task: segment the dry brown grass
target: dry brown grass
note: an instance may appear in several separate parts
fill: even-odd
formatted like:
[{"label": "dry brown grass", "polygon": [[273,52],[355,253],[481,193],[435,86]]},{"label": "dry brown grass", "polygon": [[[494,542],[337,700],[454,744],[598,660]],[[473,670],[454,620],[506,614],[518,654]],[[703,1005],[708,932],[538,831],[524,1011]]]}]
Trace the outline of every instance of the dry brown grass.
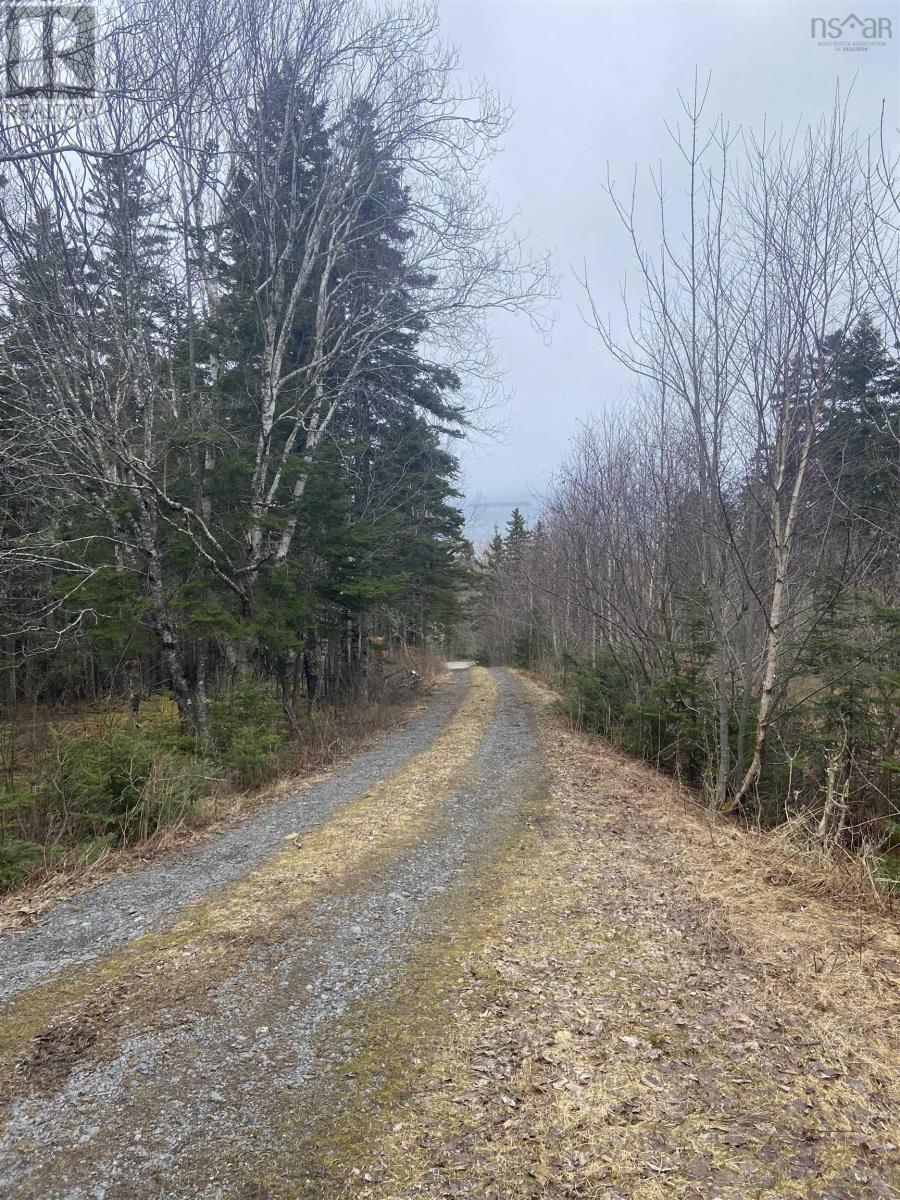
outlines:
[{"label": "dry brown grass", "polygon": [[394,994],[369,1009],[352,1069],[359,1072],[356,1096],[304,1152],[313,1168],[302,1181],[273,1183],[275,1196],[468,1197],[602,1197],[611,1200],[797,1200],[895,1197],[900,1194],[897,951],[897,925],[866,902],[863,922],[822,864],[792,855],[786,843],[711,822],[664,777],[574,733],[549,712],[549,694],[529,688],[539,707],[554,781],[546,822],[505,849],[459,906],[447,944],[426,949]]},{"label": "dry brown grass", "polygon": [[599,781],[613,776],[641,797],[641,813],[667,835],[680,877],[689,882],[710,921],[716,921],[762,961],[777,964],[794,986],[804,991],[855,993],[870,1011],[873,998],[883,992],[894,1004],[900,975],[900,930],[891,898],[875,887],[864,862],[853,855],[827,854],[803,841],[791,826],[764,832],[743,828],[709,813],[689,791],[600,741],[589,743],[564,731],[560,721],[560,734],[574,763]]}]

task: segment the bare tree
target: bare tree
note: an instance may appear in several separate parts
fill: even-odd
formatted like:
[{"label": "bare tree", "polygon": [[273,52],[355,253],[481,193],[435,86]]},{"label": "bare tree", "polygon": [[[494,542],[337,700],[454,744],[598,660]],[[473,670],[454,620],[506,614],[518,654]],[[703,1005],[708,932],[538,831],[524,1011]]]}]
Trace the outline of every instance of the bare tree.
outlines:
[{"label": "bare tree", "polygon": [[766,630],[762,683],[752,758],[734,794],[734,804],[743,804],[759,777],[780,690],[779,673],[797,526],[806,500],[811,460],[830,381],[825,342],[830,334],[846,332],[859,312],[858,250],[861,231],[861,200],[855,168],[856,147],[846,128],[846,113],[838,103],[832,114],[798,141],[751,140],[749,169],[742,183],[749,233],[747,252],[756,251],[754,267],[761,280],[747,313],[749,426],[759,478],[759,494],[770,538],[771,576],[764,591]]},{"label": "bare tree", "polygon": [[724,804],[730,773],[730,684],[728,676],[728,641],[734,618],[728,607],[728,538],[722,507],[730,470],[733,401],[743,367],[739,335],[747,302],[745,288],[737,286],[744,269],[732,252],[736,234],[729,165],[734,136],[722,118],[706,133],[703,124],[708,90],[696,78],[690,97],[679,96],[686,129],[677,124],[670,131],[686,172],[687,219],[683,242],[673,237],[667,217],[666,196],[661,175],[652,177],[659,212],[659,242],[655,254],[645,249],[638,230],[636,188],[626,203],[619,199],[611,179],[607,187],[632,248],[640,292],[637,303],[623,290],[627,339],[619,341],[610,324],[597,310],[585,279],[592,320],[607,349],[630,369],[653,384],[663,407],[677,407],[690,423],[696,445],[698,540],[698,562],[713,629],[719,733],[715,803]]}]

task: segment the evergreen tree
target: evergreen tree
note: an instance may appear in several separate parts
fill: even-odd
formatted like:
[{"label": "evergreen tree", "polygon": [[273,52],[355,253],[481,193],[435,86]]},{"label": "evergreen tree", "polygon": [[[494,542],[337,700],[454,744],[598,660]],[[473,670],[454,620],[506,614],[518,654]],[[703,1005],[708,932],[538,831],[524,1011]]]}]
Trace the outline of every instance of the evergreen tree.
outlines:
[{"label": "evergreen tree", "polygon": [[504,539],[495,525],[494,533],[485,551],[484,564],[487,574],[491,575],[498,573],[503,564],[506,550]]},{"label": "evergreen tree", "polygon": [[821,470],[829,485],[836,489],[847,509],[857,515],[864,515],[877,529],[895,521],[900,479],[896,468],[897,448],[897,430],[900,426],[900,364],[889,355],[880,332],[865,315],[847,334],[835,334],[825,342],[830,378],[825,416],[818,442],[818,457]]},{"label": "evergreen tree", "polygon": [[520,561],[524,552],[529,536],[525,520],[519,508],[515,506],[507,523],[504,544],[505,552],[508,559],[514,563]]}]

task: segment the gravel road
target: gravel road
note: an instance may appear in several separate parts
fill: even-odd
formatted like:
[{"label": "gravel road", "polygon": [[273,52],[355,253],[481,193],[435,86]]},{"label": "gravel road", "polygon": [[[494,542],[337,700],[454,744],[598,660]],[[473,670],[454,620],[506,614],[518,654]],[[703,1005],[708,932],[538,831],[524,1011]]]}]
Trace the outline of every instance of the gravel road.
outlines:
[{"label": "gravel road", "polygon": [[360,755],[319,783],[271,804],[229,830],[185,850],[173,852],[144,870],[109,880],[88,893],[58,905],[39,923],[0,935],[0,1003],[40,980],[98,957],[148,931],[163,929],[193,900],[248,873],[281,846],[288,833],[305,831],[321,823],[340,805],[398,769],[431,742],[458,704],[465,686],[463,674],[456,673],[450,686],[440,691],[422,715],[381,739],[375,748]]},{"label": "gravel road", "polygon": [[[526,706],[514,677],[496,670],[497,709],[458,787],[442,802],[438,821],[368,878],[318,900],[304,922],[261,944],[192,1008],[179,1006],[176,1020],[120,1041],[114,1056],[80,1063],[53,1087],[25,1088],[10,1106],[0,1141],[0,1196],[59,1200],[262,1197],[261,1164],[284,1155],[284,1113],[302,1103],[325,1077],[335,1080],[341,1061],[340,1019],[350,1005],[374,996],[391,982],[418,945],[440,933],[452,893],[514,820],[520,801],[540,785],[540,759]],[[462,670],[422,716],[322,783],[274,805],[212,841],[63,905],[40,925],[8,935],[0,943],[0,983],[7,996],[48,974],[102,955],[148,928],[164,928],[190,900],[228,884],[282,848],[285,834],[326,820],[336,808],[396,771],[428,745],[459,708],[471,674]]]}]

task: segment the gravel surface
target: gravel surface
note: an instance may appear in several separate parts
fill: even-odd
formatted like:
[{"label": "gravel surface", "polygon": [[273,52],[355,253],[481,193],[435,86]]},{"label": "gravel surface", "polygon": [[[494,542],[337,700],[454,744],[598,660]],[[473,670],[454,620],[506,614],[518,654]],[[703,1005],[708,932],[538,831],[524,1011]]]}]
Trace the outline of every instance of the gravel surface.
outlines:
[{"label": "gravel surface", "polygon": [[207,841],[170,854],[145,869],[109,880],[87,893],[57,905],[38,923],[0,935],[0,1004],[40,980],[78,964],[88,962],[149,931],[165,929],[188,904],[216,888],[242,877],[280,848],[286,835],[316,826],[346,801],[399,769],[433,740],[459,703],[465,686],[464,675],[456,674],[451,685],[439,691],[424,714],[381,739],[375,748],[358,756],[324,780],[261,809],[232,829],[212,835]]},{"label": "gravel surface", "polygon": [[[332,1031],[349,1004],[374,994],[394,977],[408,955],[442,927],[443,900],[509,825],[522,798],[540,782],[538,747],[516,681],[502,672],[493,672],[500,689],[499,711],[477,749],[473,771],[446,804],[435,828],[354,892],[322,899],[304,924],[275,943],[262,946],[204,1000],[202,1011],[179,1012],[178,1024],[122,1042],[115,1060],[76,1069],[54,1096],[17,1100],[0,1140],[0,1195],[58,1200],[187,1199],[264,1196],[254,1188],[260,1162],[284,1153],[281,1117],[320,1080],[336,1076],[343,1048]],[[439,696],[427,715],[322,785],[247,822],[234,837],[251,827],[256,863],[302,820],[320,819],[339,803],[395,770],[441,727],[466,686],[462,672],[452,693]],[[202,848],[203,877],[195,864],[173,872],[183,901],[248,869],[246,855],[233,870],[233,855],[215,856],[216,842]],[[156,868],[119,882],[143,908],[142,881],[156,874]],[[77,951],[67,947],[68,961],[83,961],[92,950],[76,921]],[[81,899],[81,921],[88,920],[89,896]],[[157,921],[173,908],[159,903]],[[163,884],[157,878],[150,887],[151,898]]]}]

